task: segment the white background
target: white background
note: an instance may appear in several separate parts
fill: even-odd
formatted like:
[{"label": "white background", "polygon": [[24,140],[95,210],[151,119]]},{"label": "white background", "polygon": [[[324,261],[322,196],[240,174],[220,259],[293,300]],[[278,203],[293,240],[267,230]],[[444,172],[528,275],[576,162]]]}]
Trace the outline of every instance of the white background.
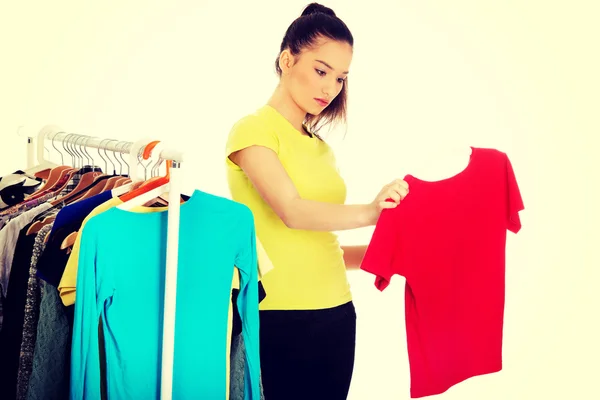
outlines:
[{"label": "white background", "polygon": [[[326,1],[348,25],[355,36],[355,53],[350,75],[349,125],[347,131],[330,133],[329,139],[336,150],[349,190],[348,203],[369,202],[388,180],[434,167],[442,176],[458,172],[461,164],[438,156],[468,146],[495,147],[509,153],[527,208],[522,214],[523,230],[517,235],[509,234],[507,249],[507,290],[503,372],[463,382],[437,399],[597,399],[600,349],[598,195],[599,76],[597,10],[591,9],[595,2],[489,1]],[[234,121],[264,104],[277,84],[273,66],[285,29],[301,12],[306,2],[257,0],[252,2],[156,1],[106,1],[92,5],[80,1],[24,2],[3,8],[0,18],[0,149],[0,176],[26,167],[25,137],[17,135],[17,126],[24,125],[20,135],[35,134],[44,124],[55,123],[69,132],[134,141],[144,136],[167,141],[187,151],[185,169],[187,191],[196,188],[228,197],[223,158],[226,136]],[[397,276],[383,294],[374,289],[372,277],[361,271],[350,274],[358,317],[357,358],[350,399],[409,399],[409,375],[404,331],[403,278]],[[371,229],[340,234],[345,244],[368,243]]]}]

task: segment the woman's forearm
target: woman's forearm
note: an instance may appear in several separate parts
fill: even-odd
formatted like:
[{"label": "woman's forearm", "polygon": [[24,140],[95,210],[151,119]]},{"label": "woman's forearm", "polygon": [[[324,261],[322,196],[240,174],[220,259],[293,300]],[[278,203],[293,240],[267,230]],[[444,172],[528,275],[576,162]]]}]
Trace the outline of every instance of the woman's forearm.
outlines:
[{"label": "woman's forearm", "polygon": [[359,269],[366,252],[368,245],[356,245],[354,246],[342,246],[344,261],[347,269]]},{"label": "woman's forearm", "polygon": [[320,231],[340,231],[364,227],[374,224],[374,211],[372,205],[347,205],[337,204],[301,199],[299,198],[289,203],[283,219],[285,224],[289,227],[293,229]]}]

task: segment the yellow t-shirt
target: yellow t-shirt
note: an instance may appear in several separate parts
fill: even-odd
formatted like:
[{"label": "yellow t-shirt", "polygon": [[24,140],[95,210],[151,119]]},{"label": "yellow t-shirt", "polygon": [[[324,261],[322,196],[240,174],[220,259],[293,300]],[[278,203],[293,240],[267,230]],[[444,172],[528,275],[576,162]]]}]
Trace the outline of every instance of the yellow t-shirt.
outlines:
[{"label": "yellow t-shirt", "polygon": [[231,153],[253,145],[263,146],[271,149],[276,153],[303,199],[342,204],[346,198],[346,186],[338,170],[333,152],[329,145],[317,138],[301,134],[278,112],[266,104],[255,112],[237,121],[230,131],[226,146],[227,177],[232,199],[248,206],[254,214],[257,235],[275,268],[262,279],[267,296],[260,304],[260,310],[289,310],[330,308],[346,303],[352,299],[341,248],[336,233],[292,229],[288,228],[258,193],[244,172],[228,158]]}]

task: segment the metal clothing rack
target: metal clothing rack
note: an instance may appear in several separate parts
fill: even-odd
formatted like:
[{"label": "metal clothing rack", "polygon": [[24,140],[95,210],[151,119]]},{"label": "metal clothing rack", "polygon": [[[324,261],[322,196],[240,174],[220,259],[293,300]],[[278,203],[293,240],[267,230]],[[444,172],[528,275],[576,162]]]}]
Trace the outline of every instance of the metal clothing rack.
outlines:
[{"label": "metal clothing rack", "polygon": [[[174,335],[176,303],[178,256],[180,201],[182,190],[181,172],[182,152],[174,149],[165,148],[159,152],[159,159],[172,161],[170,172],[170,188],[168,196],[168,212],[164,308],[162,355],[161,393],[161,400],[168,400],[172,399],[174,348]],[[84,139],[78,146],[105,150],[115,153],[128,154],[131,160],[130,177],[134,183],[137,179],[137,166],[139,152],[152,141],[148,139],[142,139],[136,142],[127,142],[76,134],[77,140]],[[74,134],[68,134],[56,125],[45,125],[37,135],[37,166],[57,166],[45,158],[44,152],[46,139],[52,141],[53,146],[56,142],[65,143]],[[34,137],[27,136],[27,167],[33,169],[36,165],[33,159],[35,148]]]}]

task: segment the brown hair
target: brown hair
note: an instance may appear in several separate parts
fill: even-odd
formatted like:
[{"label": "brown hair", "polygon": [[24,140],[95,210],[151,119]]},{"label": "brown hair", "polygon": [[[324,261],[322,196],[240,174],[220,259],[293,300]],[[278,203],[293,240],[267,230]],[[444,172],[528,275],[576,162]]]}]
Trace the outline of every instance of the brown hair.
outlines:
[{"label": "brown hair", "polygon": [[[275,70],[280,77],[282,73],[279,63],[279,57],[284,50],[288,48],[293,56],[299,55],[301,51],[315,44],[318,38],[323,37],[346,43],[353,47],[354,42],[352,34],[344,22],[338,18],[333,10],[318,3],[310,3],[303,11],[300,17],[293,21],[287,30],[282,41],[279,54],[275,62]],[[319,115],[307,115],[304,123],[309,132],[316,134],[320,129],[329,124],[334,123],[346,123],[347,113],[348,79],[346,78],[339,94]]]}]

